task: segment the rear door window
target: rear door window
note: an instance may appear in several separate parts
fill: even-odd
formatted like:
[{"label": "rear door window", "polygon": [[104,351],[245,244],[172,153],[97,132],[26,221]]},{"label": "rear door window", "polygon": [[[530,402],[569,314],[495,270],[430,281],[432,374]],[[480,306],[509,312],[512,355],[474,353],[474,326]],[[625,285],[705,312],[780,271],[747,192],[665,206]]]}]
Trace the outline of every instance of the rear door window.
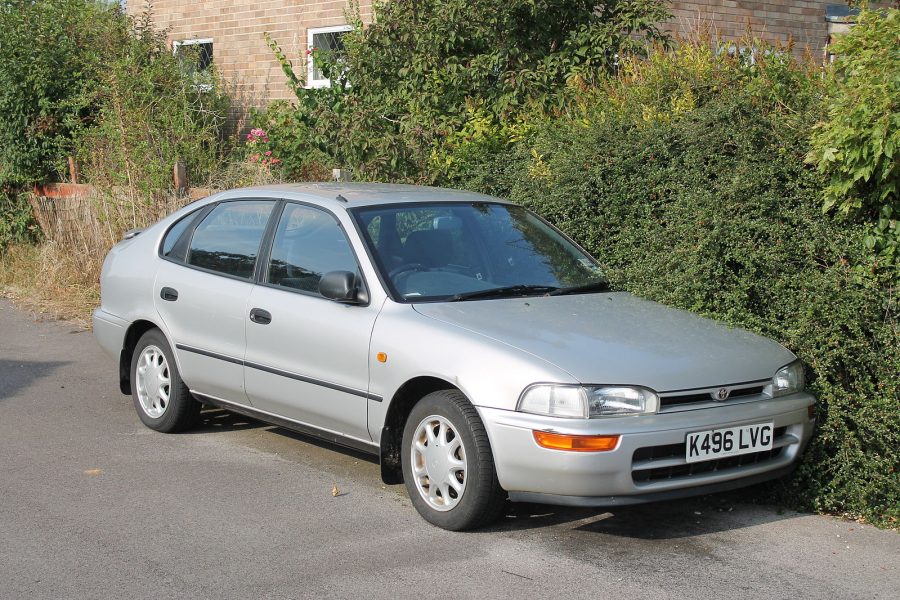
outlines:
[{"label": "rear door window", "polygon": [[187,263],[193,266],[228,275],[245,279],[252,279],[262,239],[275,201],[243,201],[223,202],[211,211],[196,228],[192,236]]}]

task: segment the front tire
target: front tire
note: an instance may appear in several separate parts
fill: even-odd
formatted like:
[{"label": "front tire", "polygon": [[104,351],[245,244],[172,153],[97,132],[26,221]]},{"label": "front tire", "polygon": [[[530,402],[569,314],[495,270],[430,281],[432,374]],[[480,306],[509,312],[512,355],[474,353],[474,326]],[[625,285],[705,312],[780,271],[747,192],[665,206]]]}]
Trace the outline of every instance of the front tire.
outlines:
[{"label": "front tire", "polygon": [[485,428],[476,410],[459,390],[440,390],[427,395],[414,406],[405,425],[402,446],[402,466],[404,478],[411,501],[422,517],[432,524],[447,530],[458,531],[478,528],[489,524],[498,518],[505,505],[506,496],[497,479],[492,453]]},{"label": "front tire", "polygon": [[131,370],[132,396],[138,416],[147,427],[165,433],[171,433],[185,430],[194,426],[199,419],[201,405],[192,396],[181,378],[177,368],[171,348],[162,332],[157,329],[151,329],[140,338],[132,355]]}]

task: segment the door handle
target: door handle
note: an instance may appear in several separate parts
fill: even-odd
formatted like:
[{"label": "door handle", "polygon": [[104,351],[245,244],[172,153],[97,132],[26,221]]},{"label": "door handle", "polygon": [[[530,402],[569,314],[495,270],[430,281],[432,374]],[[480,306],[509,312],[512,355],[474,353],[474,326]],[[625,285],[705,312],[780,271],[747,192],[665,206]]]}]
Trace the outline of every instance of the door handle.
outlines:
[{"label": "door handle", "polygon": [[170,287],[164,287],[161,289],[160,296],[164,301],[176,301],[178,298],[178,291]]},{"label": "door handle", "polygon": [[272,317],[271,313],[265,310],[258,308],[253,308],[250,312],[250,320],[255,323],[259,324],[264,325],[271,323]]}]

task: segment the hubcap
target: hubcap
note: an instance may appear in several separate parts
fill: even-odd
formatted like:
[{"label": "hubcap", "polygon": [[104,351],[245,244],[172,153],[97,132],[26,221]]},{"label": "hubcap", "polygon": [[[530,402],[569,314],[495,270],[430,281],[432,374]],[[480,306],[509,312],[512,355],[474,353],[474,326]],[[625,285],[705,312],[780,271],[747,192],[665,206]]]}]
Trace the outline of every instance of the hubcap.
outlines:
[{"label": "hubcap", "polygon": [[434,415],[422,419],[415,431],[411,451],[412,469],[416,487],[424,500],[434,509],[440,511],[449,511],[458,504],[465,490],[467,469],[465,449],[459,436],[449,421],[442,416]]},{"label": "hubcap", "polygon": [[151,418],[159,418],[164,414],[169,402],[171,386],[169,366],[166,357],[158,347],[152,345],[146,347],[138,358],[136,372],[136,388],[139,402],[143,411]]}]

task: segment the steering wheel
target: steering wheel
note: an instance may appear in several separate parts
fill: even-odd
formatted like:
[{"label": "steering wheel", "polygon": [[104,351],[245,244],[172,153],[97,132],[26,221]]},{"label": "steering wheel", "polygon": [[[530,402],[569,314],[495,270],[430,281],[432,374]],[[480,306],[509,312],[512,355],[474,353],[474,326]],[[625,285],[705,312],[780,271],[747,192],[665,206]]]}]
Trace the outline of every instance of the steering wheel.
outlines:
[{"label": "steering wheel", "polygon": [[424,271],[428,270],[425,266],[420,263],[406,263],[392,269],[388,274],[388,277],[393,280],[397,276],[403,273],[410,271]]}]

